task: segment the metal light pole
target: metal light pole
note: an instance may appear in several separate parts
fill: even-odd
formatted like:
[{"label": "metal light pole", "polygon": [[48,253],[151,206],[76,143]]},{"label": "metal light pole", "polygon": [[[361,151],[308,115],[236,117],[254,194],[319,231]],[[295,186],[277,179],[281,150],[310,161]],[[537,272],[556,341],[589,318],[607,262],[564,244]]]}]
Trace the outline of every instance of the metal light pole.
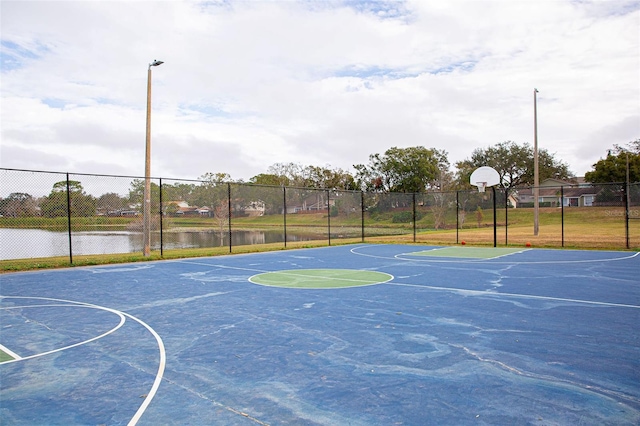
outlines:
[{"label": "metal light pole", "polygon": [[534,88],[534,158],[534,192],[533,190],[534,198],[534,236],[538,236],[539,232],[539,172],[538,149],[537,124],[537,96],[538,90]]},{"label": "metal light pole", "polygon": [[150,256],[151,238],[151,202],[150,179],[151,142],[150,136],[151,116],[151,67],[163,64],[163,61],[154,60],[148,67],[147,96],[146,134],[145,165],[145,181],[143,207],[143,256],[147,257]]}]

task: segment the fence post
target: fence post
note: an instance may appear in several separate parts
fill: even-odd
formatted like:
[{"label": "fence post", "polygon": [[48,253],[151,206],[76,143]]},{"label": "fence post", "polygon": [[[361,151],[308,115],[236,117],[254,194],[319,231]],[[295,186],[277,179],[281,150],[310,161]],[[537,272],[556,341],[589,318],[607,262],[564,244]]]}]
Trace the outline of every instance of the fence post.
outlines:
[{"label": "fence post", "polygon": [[287,245],[287,224],[286,220],[287,216],[287,212],[286,193],[286,188],[283,184],[282,188],[283,190],[283,211],[284,231],[284,246],[286,249]]},{"label": "fence post", "polygon": [[360,191],[361,197],[361,242],[363,242],[364,244],[365,238],[365,212],[364,195],[364,191]]},{"label": "fence post", "polygon": [[72,215],[71,208],[70,185],[69,173],[66,173],[66,185],[67,207],[67,216],[68,232],[69,254],[70,264],[73,264],[73,253],[72,244],[71,213]]},{"label": "fence post", "polygon": [[630,191],[628,173],[628,157],[627,160],[627,177],[624,188],[625,212],[625,229],[626,245],[626,249],[630,248],[629,222],[630,210]]},{"label": "fence post", "polygon": [[459,238],[459,191],[456,191],[456,244],[458,244]]},{"label": "fence post", "polygon": [[561,186],[561,246],[563,249],[565,244],[564,231],[564,186]]},{"label": "fence post", "polygon": [[509,206],[508,197],[508,188],[504,188],[505,200],[505,246],[508,246],[508,210]]},{"label": "fence post", "polygon": [[232,234],[231,215],[232,210],[231,195],[231,188],[230,183],[227,183],[228,203],[228,224],[229,246],[229,253],[232,253]]},{"label": "fence post", "polygon": [[415,244],[416,240],[416,193],[413,193],[412,201],[413,205],[413,219],[412,217],[413,223],[413,241]]},{"label": "fence post", "polygon": [[331,246],[331,219],[330,221],[331,214],[330,197],[330,193],[329,189],[326,190],[327,196],[327,210],[328,216],[327,214],[328,226],[328,245]]},{"label": "fence post", "polygon": [[160,204],[159,211],[160,217],[159,221],[160,227],[160,253],[162,258],[163,256],[163,187],[162,178],[160,178],[159,181],[159,206]]}]

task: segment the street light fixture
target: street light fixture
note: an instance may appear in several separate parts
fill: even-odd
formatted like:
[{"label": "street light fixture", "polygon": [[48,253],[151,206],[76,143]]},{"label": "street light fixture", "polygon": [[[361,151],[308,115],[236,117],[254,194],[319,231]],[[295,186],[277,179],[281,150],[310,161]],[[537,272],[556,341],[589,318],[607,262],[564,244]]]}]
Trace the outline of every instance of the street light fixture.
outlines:
[{"label": "street light fixture", "polygon": [[534,88],[534,158],[534,225],[534,236],[538,236],[539,232],[539,171],[538,148],[537,125],[537,96],[538,90]]},{"label": "street light fixture", "polygon": [[163,64],[163,61],[154,60],[148,67],[147,96],[146,134],[145,167],[145,181],[143,207],[143,256],[147,257],[150,256],[151,238],[151,207],[150,174],[151,146],[150,134],[151,116],[151,68]]}]

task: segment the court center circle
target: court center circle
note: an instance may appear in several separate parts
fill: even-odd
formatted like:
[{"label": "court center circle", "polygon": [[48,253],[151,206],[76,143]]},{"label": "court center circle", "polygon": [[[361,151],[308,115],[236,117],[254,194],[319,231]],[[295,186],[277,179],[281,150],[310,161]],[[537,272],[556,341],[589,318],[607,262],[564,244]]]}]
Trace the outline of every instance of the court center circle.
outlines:
[{"label": "court center circle", "polygon": [[345,269],[299,269],[297,270],[287,270],[257,274],[249,278],[251,283],[267,286],[290,288],[327,289],[353,287],[371,285],[385,283],[393,279],[392,275],[383,272]]}]

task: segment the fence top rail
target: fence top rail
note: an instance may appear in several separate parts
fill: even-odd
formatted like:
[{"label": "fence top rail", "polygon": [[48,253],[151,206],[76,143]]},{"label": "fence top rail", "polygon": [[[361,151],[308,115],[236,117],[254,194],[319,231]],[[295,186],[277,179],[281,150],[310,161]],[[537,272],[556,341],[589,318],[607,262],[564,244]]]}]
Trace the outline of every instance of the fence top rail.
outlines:
[{"label": "fence top rail", "polygon": [[[122,175],[99,174],[91,173],[62,172],[57,171],[37,170],[22,169],[8,168],[0,168],[0,170],[5,171],[27,172],[34,173],[43,173],[65,175],[90,176],[97,177],[106,177],[123,178],[140,179],[144,179],[144,176]],[[153,179],[161,179],[156,177],[150,177]]]},{"label": "fence top rail", "polygon": [[[0,167],[0,170],[5,171],[27,172],[34,173],[44,173],[66,175],[84,176],[103,177],[119,178],[140,179],[145,179],[145,176],[135,175],[125,175],[103,174],[92,173],[70,172],[51,171],[43,170],[22,169],[10,168],[6,168]],[[204,180],[179,178],[166,177],[150,176],[150,179],[161,180],[181,181],[202,182],[209,182]],[[222,184],[225,184],[229,182],[219,182]],[[234,183],[233,181],[228,183]],[[244,184],[241,181],[240,184]]]},{"label": "fence top rail", "polygon": [[[415,194],[419,195],[434,194],[444,194],[460,192],[474,192],[478,190],[469,188],[445,191],[441,190],[432,190],[421,192],[412,193],[398,192],[378,192],[374,191],[370,192],[359,190],[352,190],[336,188],[301,187],[295,186],[275,185],[259,184],[248,182],[221,181],[214,183],[222,185],[240,185],[269,188],[283,188],[295,190],[316,191],[329,191],[351,193],[361,193],[379,195],[385,194],[408,195]],[[34,173],[43,173],[63,175],[85,176],[134,179],[145,179],[145,176],[133,175],[122,175],[87,173],[67,172],[25,169],[0,167],[0,171],[8,171]],[[607,183],[595,183],[573,184],[550,186],[538,186],[537,188],[543,189],[578,188],[590,188],[598,186],[617,186],[626,185],[626,182],[609,182]],[[170,181],[202,183],[211,183],[210,181],[199,179],[190,179],[182,178],[150,176],[150,179]],[[530,190],[536,188],[535,186],[523,186],[505,187],[496,188],[497,190],[507,192]],[[640,182],[629,182],[630,186],[640,184]]]}]

